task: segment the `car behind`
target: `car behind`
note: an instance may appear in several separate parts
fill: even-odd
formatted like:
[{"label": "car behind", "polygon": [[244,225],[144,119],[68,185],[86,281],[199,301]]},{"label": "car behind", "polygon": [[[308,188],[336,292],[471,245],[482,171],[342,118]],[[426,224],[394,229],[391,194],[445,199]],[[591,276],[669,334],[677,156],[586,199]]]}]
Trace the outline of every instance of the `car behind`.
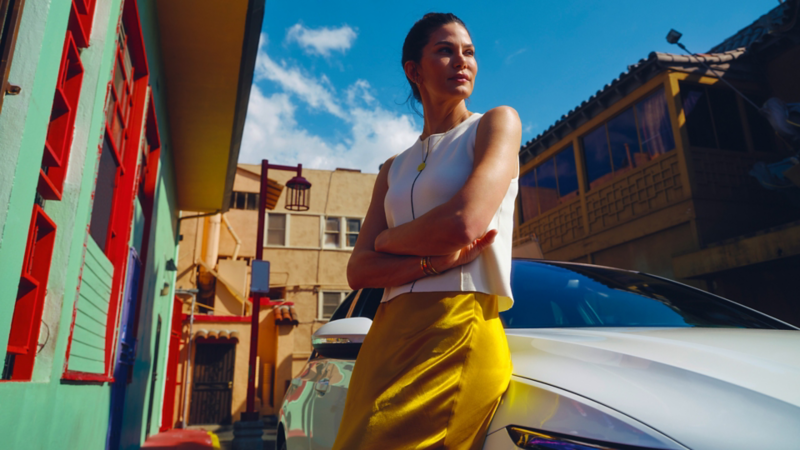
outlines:
[{"label": "car behind", "polygon": [[[795,327],[735,303],[679,283],[641,273],[591,265],[554,262],[514,260],[511,283],[516,302],[514,308],[502,313],[515,373],[491,424],[484,449],[586,449],[605,448],[636,449],[797,448],[800,436],[800,334]],[[354,358],[379,303],[382,290],[369,289],[352,293],[314,337],[315,350],[303,371],[291,384],[280,413],[279,440],[290,450],[331,448],[341,416]]]}]

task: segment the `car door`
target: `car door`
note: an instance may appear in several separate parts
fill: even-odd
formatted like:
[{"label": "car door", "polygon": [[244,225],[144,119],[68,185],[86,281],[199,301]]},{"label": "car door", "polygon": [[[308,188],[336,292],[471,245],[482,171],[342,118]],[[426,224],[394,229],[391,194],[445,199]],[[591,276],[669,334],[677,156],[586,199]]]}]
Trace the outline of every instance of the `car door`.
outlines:
[{"label": "car door", "polygon": [[288,450],[307,450],[309,445],[311,426],[312,409],[315,398],[314,393],[314,386],[324,375],[326,361],[311,358],[297,377],[292,379],[285,396],[282,408],[283,421],[285,426],[285,436]]},{"label": "car door", "polygon": [[[313,407],[310,442],[310,450],[330,450],[333,446],[343,413],[348,387],[356,359],[341,359],[325,358],[324,374],[314,386],[315,396]],[[352,304],[347,306],[347,312],[346,317],[366,317],[361,314],[368,314],[368,318],[372,318],[382,295],[382,290],[370,289],[365,289],[357,292]]]},{"label": "car door", "polygon": [[[291,380],[290,385],[285,395],[281,411],[285,428],[285,436],[288,450],[307,450],[312,448],[311,439],[313,435],[313,410],[317,389],[321,389],[331,378],[327,368],[329,361],[313,351],[311,356],[301,372]],[[329,321],[345,318],[352,308],[353,303],[358,293],[354,291],[339,305]]]}]

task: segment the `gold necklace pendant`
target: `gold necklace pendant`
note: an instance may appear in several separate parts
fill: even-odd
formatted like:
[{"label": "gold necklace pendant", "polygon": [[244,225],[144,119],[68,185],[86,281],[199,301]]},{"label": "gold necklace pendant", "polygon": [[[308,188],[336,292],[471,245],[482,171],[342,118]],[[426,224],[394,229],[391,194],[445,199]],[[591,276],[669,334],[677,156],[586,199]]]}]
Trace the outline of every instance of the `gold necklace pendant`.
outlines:
[{"label": "gold necklace pendant", "polygon": [[420,172],[426,167],[426,163],[424,162],[423,162],[419,164],[418,169],[417,167],[418,172]]}]

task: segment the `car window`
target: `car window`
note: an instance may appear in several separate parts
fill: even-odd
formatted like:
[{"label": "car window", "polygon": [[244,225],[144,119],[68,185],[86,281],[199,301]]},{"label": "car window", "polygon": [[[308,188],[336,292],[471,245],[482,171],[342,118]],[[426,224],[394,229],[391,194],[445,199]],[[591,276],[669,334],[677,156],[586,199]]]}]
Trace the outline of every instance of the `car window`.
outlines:
[{"label": "car window", "polygon": [[328,321],[333,321],[345,318],[356,295],[358,291],[353,291],[348,294],[344,301],[338,306]]},{"label": "car window", "polygon": [[786,324],[735,303],[678,283],[643,274],[601,267],[525,261],[515,261],[512,271],[512,289],[515,300],[514,308],[500,314],[506,328],[614,327],[712,327],[737,328],[794,329]]},{"label": "car window", "polygon": [[380,288],[368,288],[363,290],[362,294],[353,311],[352,317],[364,317],[373,320],[383,296],[384,289]]}]

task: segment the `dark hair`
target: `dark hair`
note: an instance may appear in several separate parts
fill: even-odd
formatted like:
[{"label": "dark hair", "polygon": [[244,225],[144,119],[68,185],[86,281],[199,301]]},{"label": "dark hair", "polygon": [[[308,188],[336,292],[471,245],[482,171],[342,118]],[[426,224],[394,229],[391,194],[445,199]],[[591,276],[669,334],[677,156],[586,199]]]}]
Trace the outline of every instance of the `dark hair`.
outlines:
[{"label": "dark hair", "polygon": [[[452,23],[456,23],[462,26],[469,35],[469,31],[461,19],[451,13],[427,13],[412,26],[405,39],[403,46],[401,63],[404,69],[406,61],[413,61],[419,63],[421,59],[423,49],[428,43],[432,34],[442,26]],[[407,78],[412,90],[409,100],[409,102],[412,98],[421,103],[421,98],[420,93],[415,83],[411,80]]]}]

